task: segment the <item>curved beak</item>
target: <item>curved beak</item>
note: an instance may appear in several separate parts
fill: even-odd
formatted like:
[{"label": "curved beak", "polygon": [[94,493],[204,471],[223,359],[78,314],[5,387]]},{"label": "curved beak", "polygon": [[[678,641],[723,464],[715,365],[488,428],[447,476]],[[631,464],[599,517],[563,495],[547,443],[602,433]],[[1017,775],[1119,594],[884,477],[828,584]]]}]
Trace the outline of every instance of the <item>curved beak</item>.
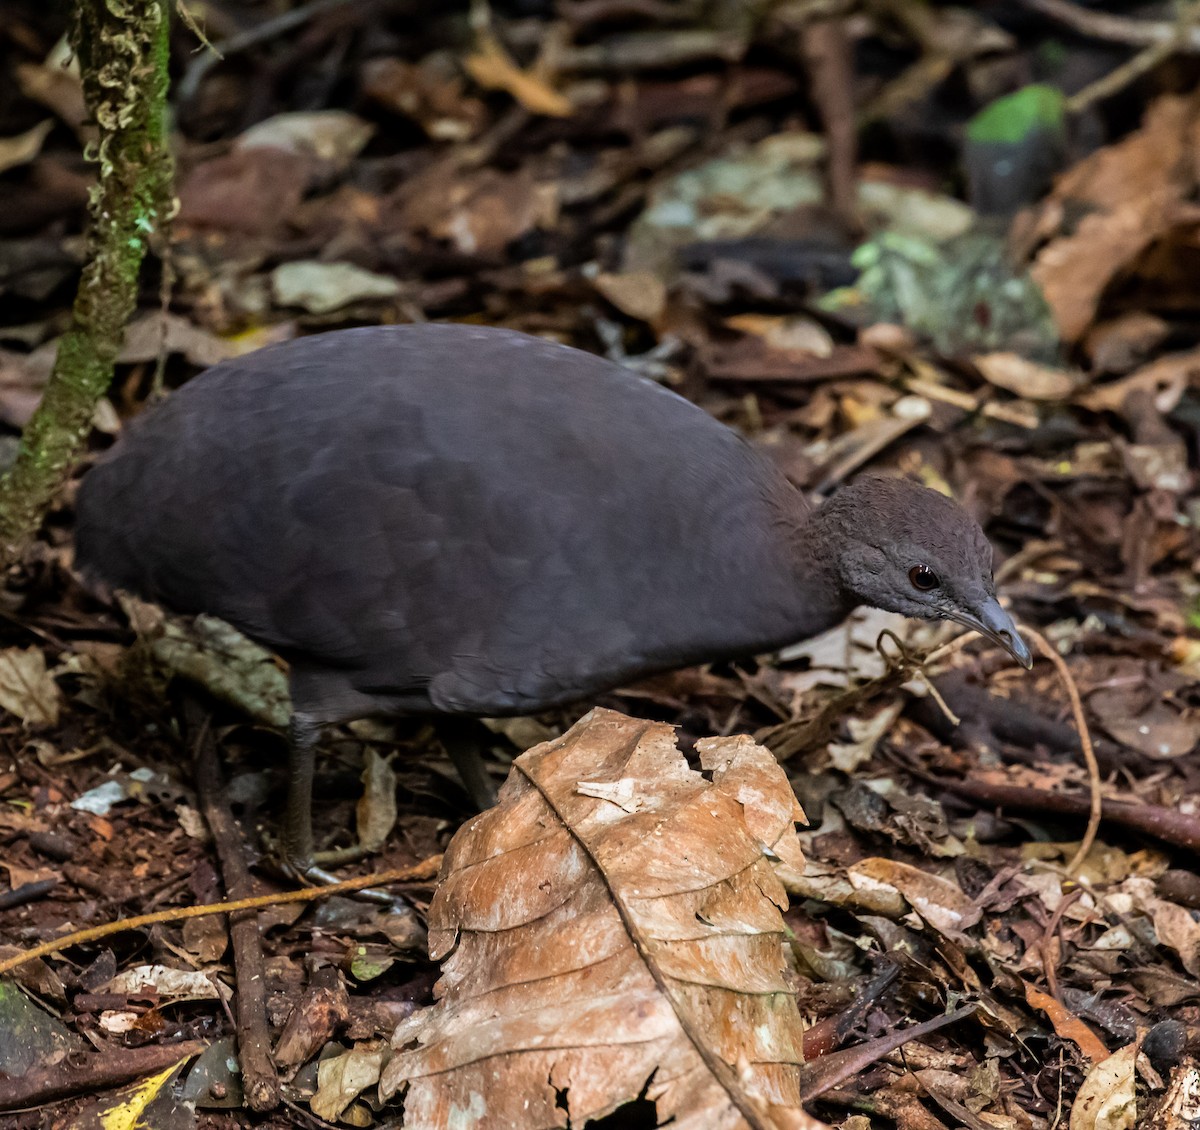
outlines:
[{"label": "curved beak", "polygon": [[948,618],[975,630],[1000,646],[1027,670],[1033,666],[1033,658],[1028,646],[1021,637],[1011,616],[999,603],[995,597],[991,597],[974,612],[955,611],[947,614]]}]

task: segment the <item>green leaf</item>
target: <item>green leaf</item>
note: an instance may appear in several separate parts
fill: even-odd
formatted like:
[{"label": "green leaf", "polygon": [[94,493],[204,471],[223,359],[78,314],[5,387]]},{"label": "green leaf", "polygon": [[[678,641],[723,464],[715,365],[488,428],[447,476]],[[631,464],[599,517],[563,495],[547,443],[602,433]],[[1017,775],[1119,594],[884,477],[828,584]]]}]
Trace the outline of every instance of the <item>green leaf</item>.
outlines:
[{"label": "green leaf", "polygon": [[1033,84],[991,102],[972,118],[967,127],[967,137],[969,141],[982,144],[1018,144],[1037,131],[1059,133],[1064,129],[1065,97],[1057,88],[1042,84]]}]

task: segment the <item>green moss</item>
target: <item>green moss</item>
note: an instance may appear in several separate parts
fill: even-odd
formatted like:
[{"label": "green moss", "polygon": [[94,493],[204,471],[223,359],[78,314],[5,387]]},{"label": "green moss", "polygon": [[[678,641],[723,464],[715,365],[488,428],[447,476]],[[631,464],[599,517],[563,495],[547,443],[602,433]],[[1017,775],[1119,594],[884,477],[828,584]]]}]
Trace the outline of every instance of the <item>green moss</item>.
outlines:
[{"label": "green moss", "polygon": [[166,117],[169,11],[165,0],[79,0],[71,41],[80,60],[85,102],[100,131],[99,141],[86,152],[98,167],[98,180],[89,195],[88,255],[74,305],[72,326],[60,342],[56,363],[41,404],[25,430],[16,462],[0,482],[0,556],[5,564],[15,561],[33,535],[66,477],[88,433],[95,405],[108,388],[126,325],[136,306],[140,273],[151,235],[160,230],[158,218],[171,215],[173,166],[167,142]]}]

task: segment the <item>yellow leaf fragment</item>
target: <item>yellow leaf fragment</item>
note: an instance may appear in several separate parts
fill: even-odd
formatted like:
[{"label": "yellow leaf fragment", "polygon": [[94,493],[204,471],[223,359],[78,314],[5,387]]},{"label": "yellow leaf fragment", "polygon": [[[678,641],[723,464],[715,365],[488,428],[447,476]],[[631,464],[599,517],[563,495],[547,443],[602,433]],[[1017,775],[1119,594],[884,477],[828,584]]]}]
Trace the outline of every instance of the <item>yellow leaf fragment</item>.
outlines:
[{"label": "yellow leaf fragment", "polygon": [[549,116],[567,117],[574,111],[571,102],[534,73],[523,71],[493,34],[485,30],[478,37],[474,52],[463,59],[463,66],[475,81],[485,88],[506,91],[528,111]]},{"label": "yellow leaf fragment", "polygon": [[151,1103],[160,1096],[171,1078],[190,1057],[185,1057],[176,1063],[130,1087],[117,1092],[118,1100],[97,1113],[83,1116],[79,1123],[72,1123],[70,1130],[84,1123],[84,1119],[94,1125],[98,1123],[102,1130],[134,1130],[144,1124],[143,1116]]}]

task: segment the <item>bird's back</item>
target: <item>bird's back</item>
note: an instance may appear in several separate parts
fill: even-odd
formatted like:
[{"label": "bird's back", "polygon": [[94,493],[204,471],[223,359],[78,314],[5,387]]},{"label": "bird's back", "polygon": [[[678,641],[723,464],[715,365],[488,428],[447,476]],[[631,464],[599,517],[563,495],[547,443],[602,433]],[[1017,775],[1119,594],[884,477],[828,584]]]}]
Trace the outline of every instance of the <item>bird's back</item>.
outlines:
[{"label": "bird's back", "polygon": [[[82,570],[184,612],[215,613],[322,678],[388,705],[494,714],[532,710],[594,692],[646,671],[762,645],[773,628],[787,636],[783,541],[743,532],[777,526],[779,506],[800,505],[778,473],[730,431],[687,401],[600,358],[522,334],[467,326],[426,325],[346,330],[278,345],[213,367],[138,420],[85,478],[78,502],[77,551]],[[348,690],[345,703],[320,704],[325,715],[361,713]]]}]

